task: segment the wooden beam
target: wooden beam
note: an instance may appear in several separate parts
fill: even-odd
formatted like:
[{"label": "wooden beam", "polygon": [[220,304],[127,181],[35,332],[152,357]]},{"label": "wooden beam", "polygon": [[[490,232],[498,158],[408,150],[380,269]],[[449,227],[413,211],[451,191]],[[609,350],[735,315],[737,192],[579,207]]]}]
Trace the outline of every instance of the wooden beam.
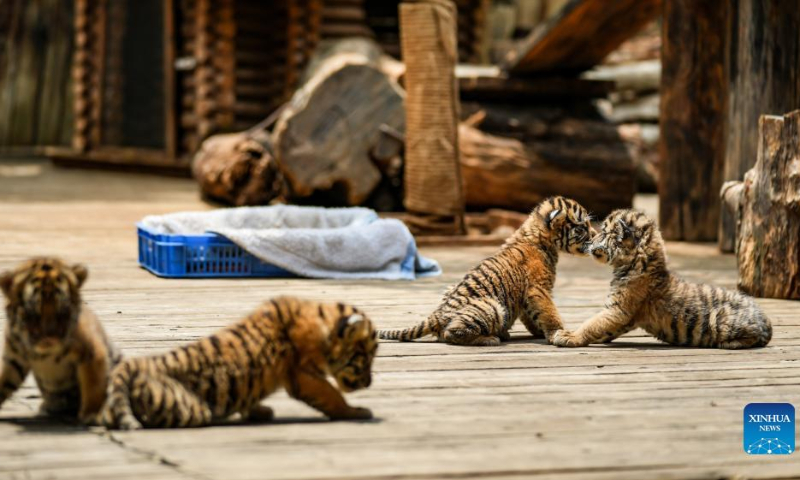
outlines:
[{"label": "wooden beam", "polygon": [[660,11],[661,0],[569,0],[556,15],[538,26],[518,46],[507,54],[503,67],[511,73],[518,74],[549,71],[581,71],[592,67],[657,16]]},{"label": "wooden beam", "polygon": [[508,100],[517,101],[521,100],[563,98],[567,99],[584,98],[596,98],[605,97],[614,87],[614,81],[600,81],[558,76],[541,78],[516,78],[477,76],[459,77],[459,91],[462,99],[475,100]]},{"label": "wooden beam", "polygon": [[45,147],[44,154],[58,164],[85,165],[100,165],[105,164],[109,166],[124,167],[141,170],[142,168],[163,171],[174,171],[189,175],[189,162],[187,158],[173,158],[161,150],[122,147],[101,146],[82,152],[67,148],[57,147]]},{"label": "wooden beam", "polygon": [[724,56],[729,0],[712,0],[700,2],[692,0],[666,0],[664,4],[660,120],[661,125],[659,196],[660,205],[659,214],[661,231],[666,240],[711,241],[716,239],[720,208],[719,193],[722,182],[725,145],[725,125],[727,98],[727,77]]}]

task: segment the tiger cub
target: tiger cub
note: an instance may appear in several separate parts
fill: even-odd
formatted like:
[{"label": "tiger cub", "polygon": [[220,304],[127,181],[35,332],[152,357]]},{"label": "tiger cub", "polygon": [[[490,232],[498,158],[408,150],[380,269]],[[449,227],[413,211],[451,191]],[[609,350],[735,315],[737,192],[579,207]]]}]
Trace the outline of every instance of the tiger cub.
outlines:
[{"label": "tiger cub", "polygon": [[416,326],[401,330],[379,331],[380,338],[406,341],[432,334],[447,343],[462,345],[495,346],[510,338],[509,331],[518,316],[534,337],[551,339],[555,332],[564,327],[551,297],[559,251],[585,256],[589,241],[594,232],[590,223],[590,216],[584,207],[572,200],[562,197],[553,197],[542,202],[535,208],[524,223],[506,242],[500,251],[482,262],[467,273],[463,280],[448,291],[439,307],[424,321]]},{"label": "tiger cub", "polygon": [[75,416],[83,422],[90,422],[101,408],[106,397],[107,376],[111,367],[120,357],[110,344],[98,319],[81,301],[80,289],[89,274],[82,265],[67,265],[56,258],[37,258],[26,262],[14,270],[0,275],[0,288],[7,300],[5,338],[0,376],[0,406],[21,384],[31,370],[44,399],[40,411],[44,414]]},{"label": "tiger cub", "polygon": [[[126,359],[112,371],[109,397],[99,422],[110,428],[137,429],[143,427],[195,427],[207,425],[239,413],[244,419],[267,420],[272,419],[272,410],[259,402],[282,386],[293,397],[304,402],[333,419],[368,419],[372,417],[370,410],[348,405],[341,393],[369,387],[371,380],[371,367],[378,345],[372,323],[358,309],[342,304],[321,304],[289,297],[279,297],[265,303],[244,319],[208,337],[158,356]],[[327,379],[328,374],[336,379],[338,390]]]},{"label": "tiger cub", "polygon": [[713,286],[686,282],[667,269],[665,247],[659,231],[653,221],[641,213],[631,210],[616,210],[604,222],[601,233],[594,237],[589,250],[594,258],[613,267],[613,278],[605,309],[586,322],[573,332],[561,331],[554,338],[553,343],[559,346],[576,347],[601,342],[608,342],[639,326],[662,341],[673,345],[733,349],[765,346],[771,340],[772,330],[769,320],[752,298],[737,292]]}]

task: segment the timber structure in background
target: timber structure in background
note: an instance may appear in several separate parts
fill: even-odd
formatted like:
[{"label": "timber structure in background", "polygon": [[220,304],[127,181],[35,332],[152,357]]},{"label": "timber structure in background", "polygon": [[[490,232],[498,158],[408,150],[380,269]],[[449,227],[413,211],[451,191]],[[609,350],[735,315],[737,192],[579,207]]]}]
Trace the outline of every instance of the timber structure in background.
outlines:
[{"label": "timber structure in background", "polygon": [[611,82],[581,78],[582,72],[598,64],[611,52],[655,19],[661,8],[661,0],[647,0],[608,2],[601,0],[568,0],[556,14],[536,27],[506,55],[500,70],[494,74],[478,71],[462,79],[463,118],[468,125],[462,125],[461,160],[468,206],[480,208],[492,207],[529,209],[549,195],[562,194],[574,198],[598,215],[605,215],[617,208],[630,207],[636,190],[637,163],[634,159],[642,135],[618,128],[597,109],[596,100],[607,96],[613,87]]},{"label": "timber structure in background", "polygon": [[[497,67],[455,66],[457,46],[453,38],[436,38],[447,24],[441,2],[410,2],[401,6],[402,18],[412,24],[402,29],[404,64],[387,60],[376,43],[367,39],[343,39],[320,46],[302,76],[301,85],[278,120],[264,153],[247,147],[247,136],[220,138],[197,156],[195,174],[208,195],[238,203],[250,200],[253,181],[269,186],[270,200],[331,205],[366,205],[381,211],[408,210],[405,221],[424,234],[450,235],[464,233],[463,211],[499,208],[526,212],[549,196],[561,194],[574,198],[599,216],[631,205],[636,185],[637,136],[603,117],[595,100],[606,97],[614,86],[613,82],[580,78],[579,72],[539,72],[536,76],[512,74]],[[277,189],[269,170],[258,166],[270,164],[269,154],[282,173],[283,188]],[[428,8],[427,22],[405,13]],[[590,23],[595,19],[584,14],[580,21]],[[596,24],[583,29],[595,33]],[[253,157],[241,155],[244,147]],[[251,164],[253,175],[243,166]],[[592,5],[598,0],[583,0]]]},{"label": "timber structure in background", "polygon": [[[302,73],[320,40],[360,36],[379,39],[386,51],[399,53],[397,2],[378,0],[279,0],[74,0],[74,62],[72,66],[74,129],[69,145],[46,150],[56,162],[144,167],[188,173],[191,157],[204,139],[213,134],[246,130],[265,118],[289,99],[301,82]],[[481,43],[488,0],[459,0],[458,23],[464,36],[459,54],[462,61],[476,60]],[[389,11],[386,4],[395,4]]]}]

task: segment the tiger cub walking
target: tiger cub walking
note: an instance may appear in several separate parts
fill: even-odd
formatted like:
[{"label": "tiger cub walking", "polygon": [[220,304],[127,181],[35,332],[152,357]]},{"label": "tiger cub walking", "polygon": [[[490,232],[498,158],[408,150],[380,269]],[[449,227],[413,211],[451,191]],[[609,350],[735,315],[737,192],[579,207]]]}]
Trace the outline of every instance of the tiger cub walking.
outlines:
[{"label": "tiger cub walking", "polygon": [[[260,404],[261,400],[283,386],[292,397],[304,402],[333,419],[371,419],[370,409],[348,406],[340,391],[347,392],[368,387],[371,382],[371,365],[377,351],[377,339],[371,323],[358,309],[342,304],[320,304],[288,297],[280,297],[265,303],[243,320],[226,328],[211,336],[161,355],[127,359],[118,365],[112,373],[109,397],[100,421],[109,428],[136,429],[143,427],[198,427],[239,413],[245,419],[270,420],[273,410]],[[340,388],[335,388],[327,379],[332,374]]]},{"label": "tiger cub walking", "polygon": [[0,287],[7,301],[6,310],[7,320],[0,378],[0,405],[14,393],[31,370],[44,400],[39,411],[44,414],[76,416],[83,422],[90,422],[101,408],[105,400],[108,371],[119,358],[108,340],[98,319],[88,308],[81,305],[80,289],[89,274],[82,265],[67,265],[57,258],[35,258],[0,276]]},{"label": "tiger cub walking", "polygon": [[559,251],[585,256],[589,241],[594,232],[590,223],[590,216],[584,207],[572,200],[561,197],[552,197],[540,203],[525,222],[506,242],[500,251],[469,271],[461,282],[448,291],[439,307],[419,325],[402,330],[379,331],[380,338],[406,341],[432,334],[448,344],[494,346],[509,338],[509,330],[520,315],[525,326],[534,337],[551,339],[555,332],[564,327],[551,297]]},{"label": "tiger cub walking", "polygon": [[555,336],[553,343],[559,346],[574,347],[603,342],[608,342],[639,326],[662,341],[675,345],[734,349],[766,346],[771,339],[772,329],[768,319],[752,298],[738,292],[708,285],[686,282],[668,270],[663,240],[654,222],[641,213],[631,210],[619,210],[612,213],[604,222],[602,230],[592,241],[589,251],[600,262],[610,264],[615,271],[605,309],[586,322],[574,332],[562,331]]}]

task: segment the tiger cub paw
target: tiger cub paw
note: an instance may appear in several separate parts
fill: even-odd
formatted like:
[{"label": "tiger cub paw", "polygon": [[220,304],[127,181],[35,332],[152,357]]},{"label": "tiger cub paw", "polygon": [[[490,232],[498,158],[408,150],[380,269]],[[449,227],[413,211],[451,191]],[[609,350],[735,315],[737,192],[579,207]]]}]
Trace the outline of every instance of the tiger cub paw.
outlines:
[{"label": "tiger cub paw", "polygon": [[134,430],[142,430],[143,426],[134,416],[130,415],[125,415],[120,419],[118,427],[121,430],[129,431]]},{"label": "tiger cub paw", "polygon": [[246,420],[252,422],[260,423],[264,423],[271,422],[274,418],[274,412],[272,408],[268,406],[264,405],[258,405],[252,409],[244,415]]},{"label": "tiger cub paw", "polygon": [[88,426],[98,426],[102,425],[102,413],[89,413],[81,412],[78,416],[78,420],[81,425]]},{"label": "tiger cub paw", "polygon": [[582,346],[575,336],[575,333],[565,330],[557,330],[552,336],[549,341],[555,346],[564,347],[577,347]]},{"label": "tiger cub paw", "polygon": [[341,414],[332,416],[331,417],[332,420],[368,420],[373,418],[373,415],[370,409],[361,407],[350,407],[347,411]]}]

